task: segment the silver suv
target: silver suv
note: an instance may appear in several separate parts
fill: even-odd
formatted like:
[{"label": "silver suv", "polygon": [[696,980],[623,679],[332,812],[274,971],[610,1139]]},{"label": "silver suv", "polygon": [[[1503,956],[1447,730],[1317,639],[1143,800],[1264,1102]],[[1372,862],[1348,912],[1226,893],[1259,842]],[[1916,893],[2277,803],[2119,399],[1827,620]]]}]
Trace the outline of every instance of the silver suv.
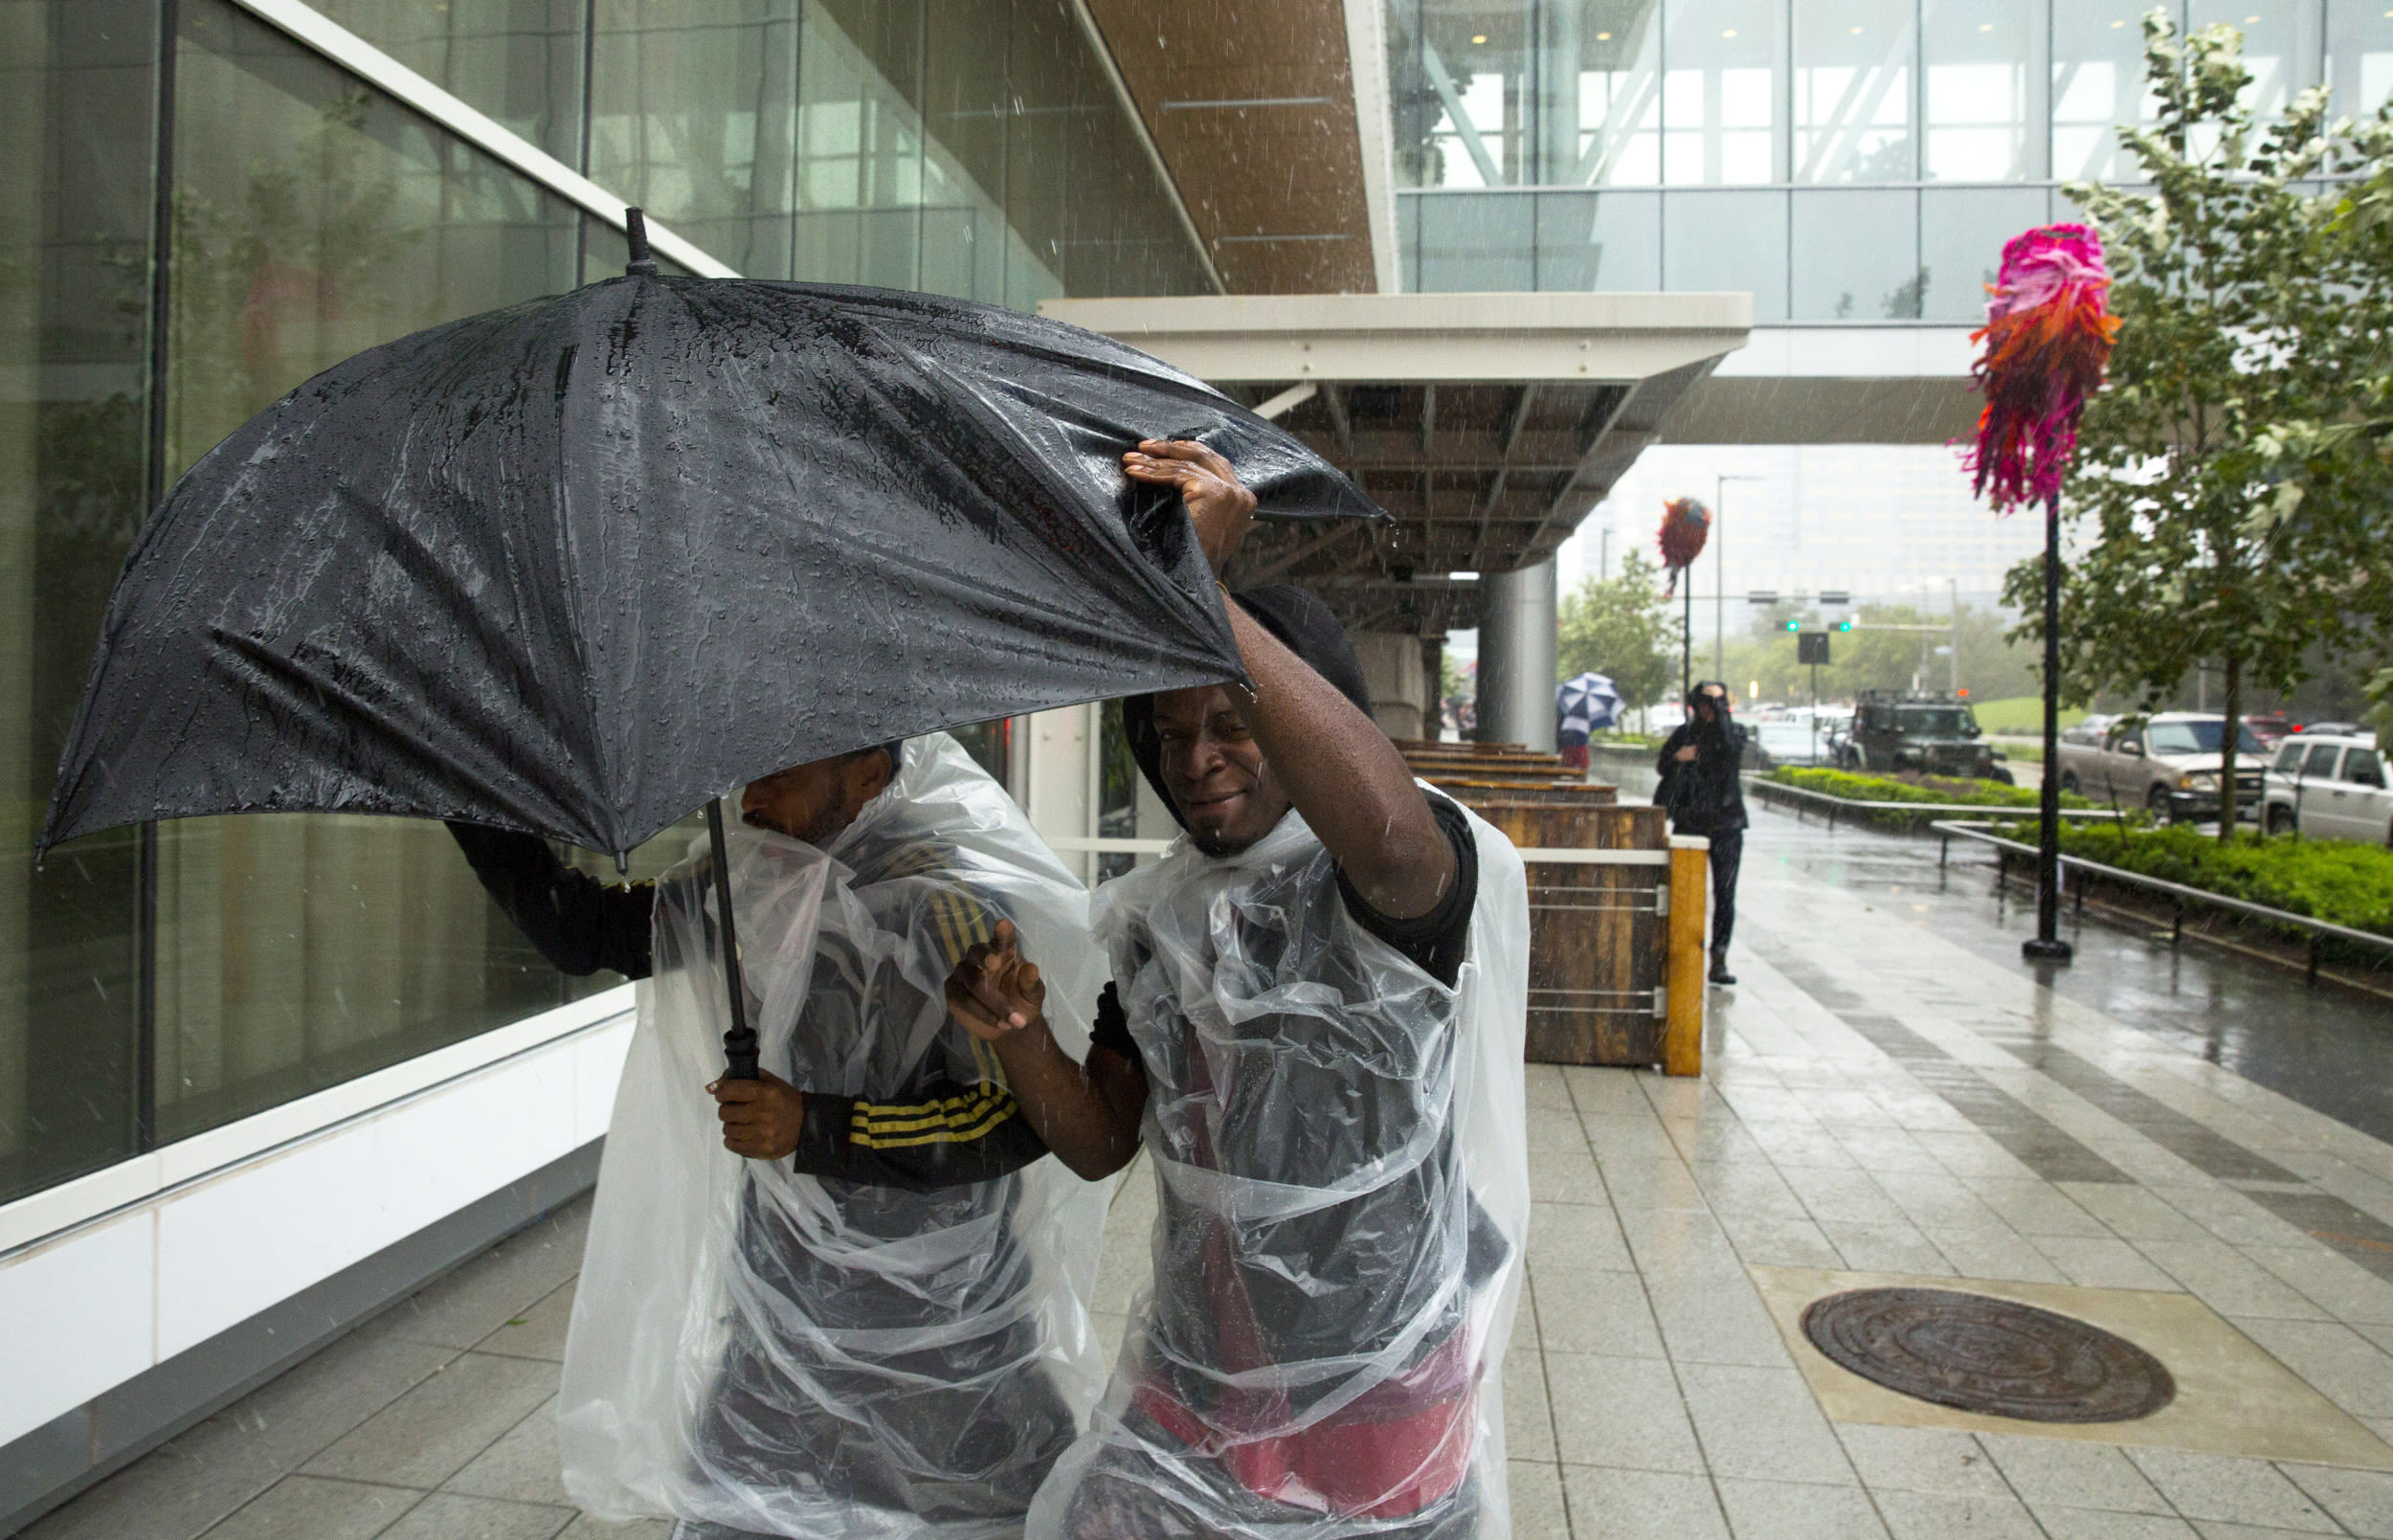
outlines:
[{"label": "silver suv", "polygon": [[[2111,723],[2098,743],[2061,741],[2057,754],[2061,789],[2101,802],[2144,807],[2156,816],[2172,820],[2217,816],[2225,719],[2216,714],[2164,713],[2147,717],[2122,717]],[[2237,784],[2239,817],[2256,817],[2269,749],[2246,727],[2237,739]]]},{"label": "silver suv", "polygon": [[2302,733],[2281,740],[2268,770],[2265,824],[2271,835],[2298,830],[2303,836],[2393,845],[2393,790],[2388,790],[2385,758],[2371,736]]}]

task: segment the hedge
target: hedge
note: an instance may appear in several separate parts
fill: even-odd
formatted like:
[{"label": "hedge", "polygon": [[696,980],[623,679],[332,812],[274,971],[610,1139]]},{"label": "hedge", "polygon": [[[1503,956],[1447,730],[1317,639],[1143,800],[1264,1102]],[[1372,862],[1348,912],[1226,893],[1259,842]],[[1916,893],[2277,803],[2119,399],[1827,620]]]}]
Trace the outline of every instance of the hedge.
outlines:
[{"label": "hedge", "polygon": [[[2393,936],[2393,849],[2357,842],[2242,833],[2225,845],[2214,835],[2184,826],[2121,828],[2065,825],[2060,833],[2066,855],[2359,930]],[[2012,837],[2032,842],[2034,830],[2023,825]]]},{"label": "hedge", "polygon": [[[1852,801],[1888,801],[1936,804],[1963,804],[1995,808],[2031,808],[2038,805],[2039,792],[2002,783],[1966,778],[1925,776],[1915,779],[1856,774],[1829,769],[1780,767],[1769,772],[1767,780]],[[2064,806],[2091,806],[2084,798],[2064,795]]]}]

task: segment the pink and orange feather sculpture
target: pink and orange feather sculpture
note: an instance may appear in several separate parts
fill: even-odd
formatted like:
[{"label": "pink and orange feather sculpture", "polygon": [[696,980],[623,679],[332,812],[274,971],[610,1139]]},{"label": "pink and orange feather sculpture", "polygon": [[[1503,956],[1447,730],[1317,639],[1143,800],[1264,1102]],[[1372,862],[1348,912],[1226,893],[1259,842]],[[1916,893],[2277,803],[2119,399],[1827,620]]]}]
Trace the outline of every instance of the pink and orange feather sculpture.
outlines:
[{"label": "pink and orange feather sculpture", "polygon": [[1707,543],[1711,515],[1707,507],[1693,497],[1683,497],[1666,502],[1658,542],[1667,578],[1666,597],[1673,595],[1680,576],[1699,556]]},{"label": "pink and orange feather sculpture", "polygon": [[2067,224],[2032,229],[2005,243],[1996,284],[1990,285],[1986,324],[1971,339],[1985,346],[1972,371],[1984,401],[1976,441],[1963,455],[1977,490],[2000,511],[2056,498],[2076,445],[2078,424],[2088,400],[2100,387],[2120,321],[2107,309],[2111,280],[2098,236],[2085,225]]}]

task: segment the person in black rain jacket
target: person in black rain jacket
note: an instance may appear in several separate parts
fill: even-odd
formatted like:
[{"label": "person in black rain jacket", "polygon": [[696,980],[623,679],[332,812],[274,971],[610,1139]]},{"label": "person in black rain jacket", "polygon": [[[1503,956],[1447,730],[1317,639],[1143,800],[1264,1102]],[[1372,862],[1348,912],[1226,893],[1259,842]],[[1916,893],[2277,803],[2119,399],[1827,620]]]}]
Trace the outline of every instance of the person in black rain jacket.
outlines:
[{"label": "person in black rain jacket", "polygon": [[1713,894],[1709,979],[1714,984],[1734,985],[1726,958],[1735,922],[1735,892],[1747,818],[1739,774],[1746,738],[1744,729],[1733,721],[1727,687],[1718,681],[1702,681],[1687,695],[1688,720],[1667,738],[1656,760],[1660,780],[1654,801],[1668,811],[1673,833],[1708,837]]}]

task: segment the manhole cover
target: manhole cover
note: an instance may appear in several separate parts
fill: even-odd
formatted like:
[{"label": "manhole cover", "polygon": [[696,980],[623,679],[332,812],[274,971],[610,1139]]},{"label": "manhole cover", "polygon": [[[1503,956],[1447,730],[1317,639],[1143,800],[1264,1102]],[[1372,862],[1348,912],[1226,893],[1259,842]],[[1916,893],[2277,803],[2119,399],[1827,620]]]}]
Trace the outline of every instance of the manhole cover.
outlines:
[{"label": "manhole cover", "polygon": [[1891,1287],[1848,1291],[1814,1301],[1802,1313],[1804,1335],[1832,1361],[1880,1385],[1927,1401],[1972,1412],[2044,1422],[2088,1423],[2137,1419],[2165,1406],[2175,1395],[2173,1377],[2160,1362],[2132,1343],[2082,1321],[2006,1300],[1939,1289]]}]

